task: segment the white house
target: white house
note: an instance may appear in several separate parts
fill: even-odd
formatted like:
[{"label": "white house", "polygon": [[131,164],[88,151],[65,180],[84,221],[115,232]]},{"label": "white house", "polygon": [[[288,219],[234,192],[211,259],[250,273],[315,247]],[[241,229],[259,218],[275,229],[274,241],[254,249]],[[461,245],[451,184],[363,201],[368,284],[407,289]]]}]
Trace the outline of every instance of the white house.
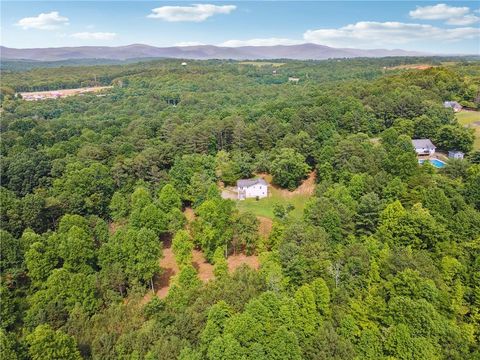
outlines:
[{"label": "white house", "polygon": [[444,107],[447,108],[452,108],[454,112],[458,112],[462,110],[462,107],[458,102],[454,101],[445,101],[444,103]]},{"label": "white house", "polygon": [[412,142],[413,146],[415,150],[418,155],[433,155],[435,152],[436,147],[433,144],[430,139],[413,139]]},{"label": "white house", "polygon": [[463,159],[464,157],[464,153],[460,151],[456,150],[452,150],[448,152],[448,156],[449,158],[458,159]]},{"label": "white house", "polygon": [[288,80],[289,82],[297,84],[300,80],[298,77],[288,77]]},{"label": "white house", "polygon": [[268,186],[267,182],[263,179],[242,179],[237,181],[237,185],[238,199],[243,200],[247,198],[263,198],[268,196]]}]

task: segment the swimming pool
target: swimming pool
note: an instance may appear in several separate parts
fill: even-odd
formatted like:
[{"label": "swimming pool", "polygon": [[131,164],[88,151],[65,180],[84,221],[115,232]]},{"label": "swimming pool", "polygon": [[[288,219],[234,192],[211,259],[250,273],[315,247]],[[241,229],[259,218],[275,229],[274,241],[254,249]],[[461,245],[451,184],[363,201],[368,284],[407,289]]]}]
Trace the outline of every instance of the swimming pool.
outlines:
[{"label": "swimming pool", "polygon": [[[443,168],[446,164],[446,163],[440,160],[436,159],[430,159],[428,160],[434,167],[439,168]],[[426,160],[418,160],[419,164],[423,164]]]}]

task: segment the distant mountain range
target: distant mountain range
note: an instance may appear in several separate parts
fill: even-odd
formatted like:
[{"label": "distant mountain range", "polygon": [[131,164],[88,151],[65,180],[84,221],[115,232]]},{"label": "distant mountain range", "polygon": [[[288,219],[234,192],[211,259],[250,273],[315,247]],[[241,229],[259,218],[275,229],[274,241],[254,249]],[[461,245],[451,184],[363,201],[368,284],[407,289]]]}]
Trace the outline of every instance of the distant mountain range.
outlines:
[{"label": "distant mountain range", "polygon": [[83,59],[101,59],[122,60],[148,58],[212,59],[230,59],[235,60],[258,59],[277,59],[318,60],[334,58],[375,57],[400,56],[424,56],[429,54],[398,49],[393,50],[379,49],[368,50],[345,48],[335,48],[314,44],[263,46],[223,47],[208,45],[188,46],[160,47],[138,44],[116,47],[96,46],[17,49],[0,46],[0,55],[2,59],[19,60],[53,61]]}]

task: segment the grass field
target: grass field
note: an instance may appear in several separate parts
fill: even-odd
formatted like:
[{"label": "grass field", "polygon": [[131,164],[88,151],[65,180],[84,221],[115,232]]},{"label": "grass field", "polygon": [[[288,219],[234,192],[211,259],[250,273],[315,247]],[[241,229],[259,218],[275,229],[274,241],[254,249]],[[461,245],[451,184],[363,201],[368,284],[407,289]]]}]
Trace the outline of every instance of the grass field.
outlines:
[{"label": "grass field", "polygon": [[[291,214],[296,217],[301,217],[306,203],[312,195],[315,187],[315,175],[312,173],[302,184],[299,188],[292,192],[272,186],[269,186],[269,196],[260,200],[250,199],[239,201],[237,201],[237,207],[242,212],[249,211],[258,216],[273,219],[274,215],[273,211],[275,204],[280,204],[285,206],[289,204],[294,205],[294,209]],[[269,184],[272,177],[266,176],[265,179]]]},{"label": "grass field", "polygon": [[474,150],[480,150],[480,111],[462,111],[455,114],[458,122],[463,125],[467,127],[473,128],[475,131],[475,135]]},{"label": "grass field", "polygon": [[244,65],[251,65],[260,67],[264,66],[268,66],[279,67],[285,65],[285,63],[272,62],[258,61],[244,61],[239,63],[239,64]]},{"label": "grass field", "polygon": [[276,189],[271,190],[271,196],[257,201],[254,199],[247,199],[242,201],[238,201],[238,209],[242,212],[249,211],[253,213],[258,216],[261,216],[273,219],[274,215],[273,210],[275,204],[281,204],[285,206],[288,204],[292,204],[295,208],[292,212],[293,216],[300,217],[303,213],[304,207],[310,196],[301,194],[286,198],[278,195]]}]

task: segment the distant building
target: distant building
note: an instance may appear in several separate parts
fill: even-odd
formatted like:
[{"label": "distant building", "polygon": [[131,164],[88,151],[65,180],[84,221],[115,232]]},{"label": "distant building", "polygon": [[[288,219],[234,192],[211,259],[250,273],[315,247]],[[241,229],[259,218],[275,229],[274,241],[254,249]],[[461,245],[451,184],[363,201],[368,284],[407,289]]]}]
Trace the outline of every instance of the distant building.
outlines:
[{"label": "distant building", "polygon": [[298,83],[300,79],[297,77],[288,77],[288,81],[294,83]]},{"label": "distant building", "polygon": [[462,107],[458,102],[454,101],[445,101],[443,105],[444,105],[445,108],[451,108],[455,111],[453,112],[458,112],[462,110]]},{"label": "distant building", "polygon": [[436,147],[433,144],[430,139],[414,139],[413,141],[412,139],[412,144],[415,149],[416,153],[419,155],[433,155],[435,152]]},{"label": "distant building", "polygon": [[464,157],[464,153],[460,151],[456,150],[453,150],[448,152],[448,156],[449,158],[458,159],[463,159]]},{"label": "distant building", "polygon": [[275,71],[274,69],[272,72],[273,75],[276,75],[277,73],[276,69]]},{"label": "distant building", "polygon": [[242,179],[237,181],[237,185],[238,199],[243,200],[247,198],[263,198],[268,196],[268,186],[267,182],[263,179]]},{"label": "distant building", "polygon": [[183,66],[187,66],[187,63],[186,62],[182,62],[181,65]]}]

